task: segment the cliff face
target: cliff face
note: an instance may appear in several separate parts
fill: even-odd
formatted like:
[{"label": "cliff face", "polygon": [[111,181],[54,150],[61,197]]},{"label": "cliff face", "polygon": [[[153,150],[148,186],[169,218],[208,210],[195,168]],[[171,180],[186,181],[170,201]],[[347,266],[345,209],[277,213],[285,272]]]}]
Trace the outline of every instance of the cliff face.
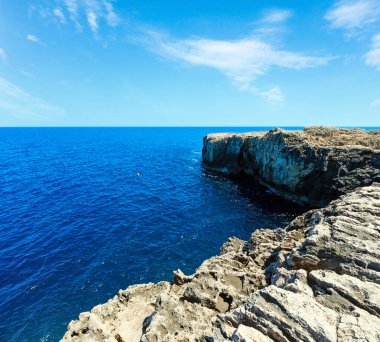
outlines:
[{"label": "cliff face", "polygon": [[[240,341],[239,333],[246,336],[253,336],[258,332],[276,341],[293,341],[297,340],[310,341],[380,341],[380,255],[379,251],[380,223],[380,185],[376,184],[369,187],[361,188],[333,202],[324,209],[311,211],[293,221],[285,230],[285,237],[280,244],[266,270],[270,281],[270,285],[254,293],[244,305],[218,319],[220,331],[231,331],[223,336]],[[301,238],[293,238],[296,231]]]},{"label": "cliff face", "polygon": [[[231,237],[222,247],[220,254],[203,262],[193,275],[186,276],[179,270],[175,271],[173,281],[131,286],[107,302],[81,314],[77,320],[70,323],[62,341],[189,341],[279,341],[380,341],[380,184],[375,182],[379,176],[379,134],[355,130],[314,129],[298,132],[286,132],[279,130],[263,133],[208,135],[204,142],[204,160],[207,167],[230,174],[244,173],[261,178],[288,196],[297,196],[308,203],[322,203],[354,188],[322,209],[314,209],[298,217],[286,227],[274,230],[262,229],[254,232],[248,242]],[[357,188],[367,183],[372,185]],[[332,136],[327,132],[337,132]]]},{"label": "cliff face", "polygon": [[256,178],[283,196],[293,200],[320,207],[359,186],[364,186],[380,181],[380,131],[366,131],[359,129],[314,128],[305,128],[301,131],[286,131],[279,129],[272,130],[267,133],[225,134],[210,134],[204,138],[203,161],[206,168],[231,175],[245,174]]},{"label": "cliff face", "polygon": [[173,282],[132,286],[117,295],[106,303],[80,315],[79,320],[71,322],[62,341],[267,341],[380,341],[380,183],[368,187],[361,188],[333,202],[324,209],[310,211],[300,216],[284,229],[255,231],[248,243],[232,237],[222,248],[220,255],[205,261],[192,276],[186,276],[180,271],[175,271]]}]

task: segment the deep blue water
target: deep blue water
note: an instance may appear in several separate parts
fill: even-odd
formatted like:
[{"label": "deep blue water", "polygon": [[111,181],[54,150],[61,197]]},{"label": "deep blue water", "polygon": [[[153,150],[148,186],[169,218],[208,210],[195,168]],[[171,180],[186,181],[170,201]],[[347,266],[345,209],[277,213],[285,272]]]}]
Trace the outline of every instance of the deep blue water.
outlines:
[{"label": "deep blue water", "polygon": [[225,131],[248,131],[246,128],[3,128],[0,131],[0,341],[55,341],[62,337],[70,320],[76,318],[80,312],[85,311],[115,295],[119,289],[137,283],[172,279],[172,270],[180,268],[189,275],[205,259],[215,254],[230,235],[246,239],[258,227],[279,227],[288,222],[299,209],[269,193],[260,186],[243,181],[238,182],[204,172],[201,163],[202,138],[207,133]]}]

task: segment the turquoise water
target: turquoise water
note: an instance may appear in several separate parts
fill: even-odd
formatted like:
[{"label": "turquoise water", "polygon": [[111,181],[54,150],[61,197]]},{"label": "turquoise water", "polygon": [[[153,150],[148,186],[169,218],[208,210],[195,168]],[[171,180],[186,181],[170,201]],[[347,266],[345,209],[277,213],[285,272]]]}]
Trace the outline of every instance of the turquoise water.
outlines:
[{"label": "turquoise water", "polygon": [[172,270],[180,268],[189,275],[205,259],[218,253],[220,247],[230,235],[247,239],[257,227],[271,228],[285,226],[301,209],[272,195],[259,185],[243,181],[237,182],[203,171],[201,161],[202,137],[211,132],[255,130],[246,128],[1,128],[0,136],[0,341],[55,341],[62,337],[70,320],[76,318],[80,312],[85,311],[115,295],[120,288],[125,288],[131,284],[172,279]]}]

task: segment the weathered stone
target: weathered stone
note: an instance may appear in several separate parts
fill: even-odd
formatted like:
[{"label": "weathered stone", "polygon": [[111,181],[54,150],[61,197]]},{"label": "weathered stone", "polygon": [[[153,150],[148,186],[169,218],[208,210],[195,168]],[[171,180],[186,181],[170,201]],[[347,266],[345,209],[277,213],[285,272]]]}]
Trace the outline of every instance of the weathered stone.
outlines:
[{"label": "weathered stone", "polygon": [[203,153],[203,161],[206,168],[231,175],[244,174],[252,176],[265,184],[273,190],[290,199],[320,207],[325,205],[332,200],[360,186],[366,186],[376,182],[380,182],[380,131],[366,131],[359,129],[346,129],[311,127],[300,131],[287,131],[280,129],[275,129],[268,132],[256,132],[240,134],[229,133],[221,134],[209,134],[204,138]]},{"label": "weathered stone", "polygon": [[324,209],[313,210],[299,217],[284,229],[255,231],[248,243],[232,237],[222,248],[220,255],[205,261],[192,276],[185,276],[180,270],[175,273],[176,282],[132,286],[108,302],[80,315],[79,320],[71,322],[63,340],[68,341],[231,341],[348,341],[359,340],[380,341],[380,292],[378,263],[380,246],[380,185],[374,184],[369,187],[361,188],[333,202]]},{"label": "weathered stone", "polygon": [[259,331],[252,327],[244,326],[246,325],[241,324],[234,332],[231,338],[233,342],[249,342],[253,341],[258,342],[270,342],[274,341]]},{"label": "weathered stone", "polygon": [[[380,271],[378,267],[380,242],[380,185],[376,183],[369,187],[360,188],[333,202],[324,209],[310,211],[298,218],[285,229],[285,234],[276,252],[276,260],[273,260],[270,272],[272,286],[256,291],[245,304],[223,316],[218,317],[219,322],[214,323],[224,331],[232,331],[225,326],[238,327],[242,324],[253,327],[265,335],[276,341],[352,341],[356,340],[371,341],[380,341],[380,285],[377,283]],[[293,235],[293,248],[289,250],[288,243],[289,235]],[[302,239],[295,238],[295,232],[301,233]],[[225,334],[225,339],[232,339],[232,335]]]},{"label": "weathered stone", "polygon": [[[380,184],[374,182],[371,186],[360,187],[332,202],[324,208],[311,210],[295,219],[286,228],[272,230],[262,229],[255,231],[247,242],[231,237],[222,247],[219,255],[206,260],[190,277],[178,270],[174,272],[174,282],[131,286],[106,303],[95,307],[89,312],[82,313],[77,321],[71,321],[62,341],[169,341],[267,341],[380,341]],[[336,146],[349,140],[367,146],[378,146],[378,135],[357,130],[339,130],[340,137],[328,135],[329,130],[315,128],[300,135],[276,130],[269,134],[270,138],[262,133],[247,134],[248,139],[264,139],[257,144],[266,144],[265,140],[276,140],[278,146],[293,147],[307,143],[310,148],[314,148],[316,142],[322,146],[332,141]],[[248,143],[240,135],[230,140],[221,139],[223,144],[233,144],[229,149],[207,149],[213,158],[222,158],[224,151],[233,151],[226,160],[227,170],[233,169],[242,144]],[[369,172],[369,164],[363,163],[363,168],[371,181],[376,173]],[[345,188],[337,186],[330,195],[348,191],[351,185]],[[357,179],[350,175],[354,188]],[[340,177],[330,181],[335,186]],[[376,153],[368,147],[372,154],[372,162]],[[295,164],[302,159],[290,159]]]}]

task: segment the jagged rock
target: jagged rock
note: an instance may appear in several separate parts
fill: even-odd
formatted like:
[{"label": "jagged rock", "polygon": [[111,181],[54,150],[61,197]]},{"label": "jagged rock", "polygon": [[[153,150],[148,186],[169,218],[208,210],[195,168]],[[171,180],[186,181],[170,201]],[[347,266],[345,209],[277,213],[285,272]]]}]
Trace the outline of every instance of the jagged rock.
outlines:
[{"label": "jagged rock", "polygon": [[[231,237],[222,247],[219,255],[206,260],[192,276],[187,276],[179,270],[175,271],[173,282],[131,286],[104,304],[96,306],[89,312],[82,313],[77,321],[71,321],[62,341],[156,341],[214,341],[264,341],[380,341],[380,184],[374,183],[370,186],[358,188],[332,202],[324,208],[311,210],[299,216],[283,229],[268,230],[264,229],[256,230],[247,242]],[[272,131],[269,136],[262,133],[246,134],[251,139],[262,139],[257,144],[265,144],[274,139],[287,150],[303,144],[314,151],[316,140],[321,146],[333,141],[335,146],[348,140],[367,146],[372,145],[378,147],[378,133],[364,133],[360,130],[339,130],[339,137],[329,135],[332,131],[314,128],[301,134]],[[370,157],[359,167],[349,169],[354,173],[349,176],[355,187],[357,183],[356,175],[365,169],[366,178],[360,185],[377,176],[374,163],[379,153],[370,148],[364,149]],[[229,171],[236,162],[236,155],[241,152],[242,136],[234,136],[226,141],[233,146],[226,149],[208,149],[209,153],[217,155],[220,151],[235,151],[235,158],[225,156]],[[334,190],[329,195],[347,191],[351,185],[343,187],[336,186],[340,176],[329,181]],[[335,148],[329,148],[329,155],[327,164],[336,157]],[[303,164],[303,157],[291,161]],[[359,150],[346,148],[349,154]],[[298,169],[290,163],[288,167]]]},{"label": "jagged rock", "polygon": [[125,341],[199,341],[213,335],[213,322],[219,313],[223,314],[240,305],[245,301],[248,295],[257,289],[266,286],[265,265],[273,250],[279,246],[281,239],[278,232],[269,230],[258,230],[253,234],[250,244],[236,238],[231,238],[221,247],[221,254],[205,261],[190,278],[177,270],[174,283],[162,282],[157,284],[139,285],[120,292],[115,298],[104,304],[96,307],[88,313],[81,314],[78,321],[71,322],[62,341],[111,340],[117,335]]},{"label": "jagged rock", "polygon": [[366,186],[380,181],[380,131],[366,131],[359,129],[343,129],[320,127],[310,127],[300,131],[287,131],[280,129],[275,129],[268,132],[256,132],[240,134],[229,133],[219,134],[209,134],[204,138],[203,153],[203,161],[206,168],[231,175],[245,174],[261,181],[273,190],[290,199],[319,207],[360,186]]},{"label": "jagged rock", "polygon": [[352,341],[357,340],[380,341],[380,293],[379,276],[380,224],[380,184],[374,184],[369,187],[361,188],[333,202],[324,209],[310,211],[296,219],[284,229],[255,231],[248,243],[232,237],[221,248],[221,254],[205,261],[192,276],[186,276],[177,270],[174,282],[132,286],[108,302],[80,315],[79,320],[71,322],[62,341],[270,341]]},{"label": "jagged rock", "polygon": [[259,342],[269,342],[274,341],[254,328],[246,326],[242,324],[234,331],[234,332],[232,336],[232,341],[237,342],[248,342],[252,341]]},{"label": "jagged rock", "polygon": [[379,184],[370,187],[360,188],[337,201],[332,202],[329,206],[321,210],[309,212],[303,215],[305,234],[305,238],[302,244],[292,254],[288,262],[290,267],[303,268],[308,270],[319,269],[329,269],[341,274],[347,274],[365,280],[369,280],[380,284],[380,251],[379,247],[380,233],[379,217],[380,213],[380,199]]},{"label": "jagged rock", "polygon": [[[378,282],[380,271],[379,263],[380,233],[380,185],[376,183],[369,187],[361,188],[333,202],[324,209],[313,210],[303,215],[286,227],[283,239],[276,251],[276,257],[269,271],[272,285],[255,292],[245,304],[223,316],[219,316],[215,325],[220,327],[220,331],[231,331],[232,327],[237,328],[242,324],[254,328],[275,341],[352,341],[356,340],[373,341],[380,341],[380,286]],[[289,235],[292,235],[293,248],[289,249]],[[224,334],[224,338],[232,340],[233,334]],[[295,238],[295,232],[301,233],[302,239]]]},{"label": "jagged rock", "polygon": [[174,284],[181,286],[182,285],[190,281],[191,281],[192,278],[188,276],[187,276],[179,269],[173,272],[174,281]]},{"label": "jagged rock", "polygon": [[[156,284],[148,283],[150,284],[130,286],[127,290],[120,290],[118,294],[106,303],[95,307],[89,312],[80,313],[79,320],[71,322],[68,327],[68,331],[63,338],[62,341],[139,341],[145,320],[154,312],[154,306],[158,296],[167,292],[171,289],[169,282],[161,282]],[[128,324],[123,323],[128,322]]]}]

